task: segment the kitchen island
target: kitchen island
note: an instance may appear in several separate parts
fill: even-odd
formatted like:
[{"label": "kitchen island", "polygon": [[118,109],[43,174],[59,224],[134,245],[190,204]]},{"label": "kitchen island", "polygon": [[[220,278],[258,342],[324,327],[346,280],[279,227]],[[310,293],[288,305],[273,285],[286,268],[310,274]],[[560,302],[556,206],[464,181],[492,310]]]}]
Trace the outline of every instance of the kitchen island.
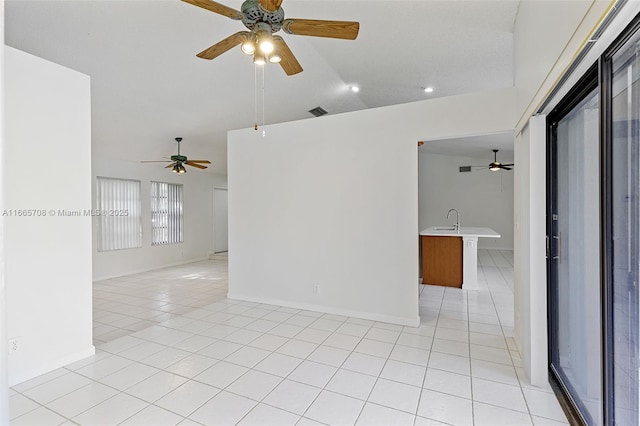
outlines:
[{"label": "kitchen island", "polygon": [[419,233],[420,237],[422,274],[422,284],[430,284],[457,287],[469,290],[475,290],[479,288],[477,282],[477,248],[478,238],[500,238],[499,234],[489,227],[461,227],[457,229],[453,227],[429,227]]}]

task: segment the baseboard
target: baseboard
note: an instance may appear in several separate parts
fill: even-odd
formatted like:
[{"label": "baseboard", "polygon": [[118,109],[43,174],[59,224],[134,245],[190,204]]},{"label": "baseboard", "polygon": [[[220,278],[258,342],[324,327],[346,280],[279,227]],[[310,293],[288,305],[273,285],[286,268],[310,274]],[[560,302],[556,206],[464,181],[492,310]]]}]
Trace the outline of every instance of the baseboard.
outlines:
[{"label": "baseboard", "polygon": [[90,347],[78,352],[68,355],[56,360],[40,365],[35,368],[16,374],[12,374],[10,368],[8,372],[9,379],[8,379],[10,387],[34,378],[83,359],[95,354],[95,348],[92,344]]},{"label": "baseboard", "polygon": [[463,282],[462,288],[463,290],[472,291],[476,291],[481,290],[485,288],[481,287],[477,284],[473,285],[465,284]]},{"label": "baseboard", "polygon": [[412,327],[418,327],[420,324],[420,317],[408,318],[363,311],[358,311],[342,308],[328,307],[328,306],[294,302],[285,300],[257,297],[234,293],[227,293],[227,299],[267,304],[297,309],[307,310],[325,313],[369,320],[382,322]]},{"label": "baseboard", "polygon": [[478,250],[480,250],[505,251],[514,251],[514,249],[513,247],[509,248],[495,247],[480,247],[479,245]]},{"label": "baseboard", "polygon": [[208,259],[211,260],[228,260],[228,252],[219,252],[217,253],[213,253],[208,256]]},{"label": "baseboard", "polygon": [[92,278],[92,281],[100,281],[134,274],[152,271],[172,267],[179,266],[183,265],[197,262],[205,260],[211,260],[207,257],[194,258],[177,262],[170,263],[152,267],[144,268],[123,272],[119,272],[115,274],[108,275],[97,277]]}]

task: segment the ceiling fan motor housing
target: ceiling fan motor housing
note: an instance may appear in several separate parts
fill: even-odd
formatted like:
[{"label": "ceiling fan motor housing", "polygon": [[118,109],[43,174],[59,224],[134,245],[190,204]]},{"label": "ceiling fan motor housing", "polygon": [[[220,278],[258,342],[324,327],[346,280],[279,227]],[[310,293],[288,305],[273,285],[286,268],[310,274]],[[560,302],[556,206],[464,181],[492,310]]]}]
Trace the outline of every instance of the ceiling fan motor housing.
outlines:
[{"label": "ceiling fan motor housing", "polygon": [[244,16],[242,19],[243,24],[250,30],[254,30],[258,24],[262,23],[267,25],[258,25],[273,33],[279,31],[282,27],[284,19],[284,11],[281,7],[274,11],[267,10],[256,0],[245,0],[241,7]]},{"label": "ceiling fan motor housing", "polygon": [[185,162],[187,161],[187,157],[186,156],[178,155],[173,155],[169,158],[171,158],[171,160],[181,162]]}]

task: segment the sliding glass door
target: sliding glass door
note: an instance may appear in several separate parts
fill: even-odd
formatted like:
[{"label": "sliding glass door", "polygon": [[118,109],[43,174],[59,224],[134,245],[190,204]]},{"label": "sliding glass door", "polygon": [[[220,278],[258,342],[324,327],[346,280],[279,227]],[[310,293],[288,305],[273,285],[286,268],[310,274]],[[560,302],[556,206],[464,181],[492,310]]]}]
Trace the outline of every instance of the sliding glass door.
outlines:
[{"label": "sliding glass door", "polygon": [[551,336],[551,367],[561,385],[578,408],[585,422],[594,425],[600,425],[602,404],[600,314],[600,261],[599,126],[599,97],[596,74],[592,73],[567,104],[558,109],[551,124],[550,165],[551,198],[549,218],[551,319],[554,326]]},{"label": "sliding glass door", "polygon": [[577,421],[590,425],[640,425],[640,189],[640,15],[625,30],[591,69],[548,116],[548,189],[547,212],[549,305],[549,352],[551,380],[560,388],[560,395]]}]

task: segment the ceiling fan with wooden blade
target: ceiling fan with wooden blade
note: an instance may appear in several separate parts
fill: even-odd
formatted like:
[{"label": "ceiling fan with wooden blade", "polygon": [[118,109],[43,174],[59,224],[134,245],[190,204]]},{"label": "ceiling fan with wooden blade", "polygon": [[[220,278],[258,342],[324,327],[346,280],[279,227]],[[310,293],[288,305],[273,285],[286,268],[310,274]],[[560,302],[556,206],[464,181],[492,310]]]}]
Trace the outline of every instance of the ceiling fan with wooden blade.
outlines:
[{"label": "ceiling fan with wooden blade", "polygon": [[184,164],[201,169],[205,169],[209,167],[202,164],[211,164],[210,160],[190,160],[185,156],[180,154],[180,143],[183,139],[180,137],[176,137],[175,139],[178,145],[178,150],[177,155],[172,155],[169,160],[162,160],[140,161],[143,163],[171,163],[164,167],[167,168],[171,168],[174,173],[181,174],[187,173]]},{"label": "ceiling fan with wooden blade", "polygon": [[494,155],[494,161],[489,164],[489,170],[491,171],[508,170],[506,171],[512,170],[513,163],[506,164],[502,164],[502,163],[497,161],[497,155],[498,149],[493,149]]},{"label": "ceiling fan with wooden blade", "polygon": [[245,41],[250,32],[246,31],[240,31],[215,44],[204,50],[196,55],[201,58],[210,60],[213,59]]},{"label": "ceiling fan with wooden blade", "polygon": [[256,64],[262,64],[266,62],[279,63],[287,75],[293,75],[304,71],[282,37],[272,35],[281,30],[289,34],[308,36],[355,40],[359,31],[359,23],[354,21],[342,21],[299,19],[284,19],[284,11],[281,6],[282,0],[245,0],[239,11],[211,0],[181,0],[183,1],[235,20],[240,20],[249,31],[241,31],[230,36],[197,54],[198,57],[211,60],[234,47],[240,44],[244,53],[252,55]]}]

